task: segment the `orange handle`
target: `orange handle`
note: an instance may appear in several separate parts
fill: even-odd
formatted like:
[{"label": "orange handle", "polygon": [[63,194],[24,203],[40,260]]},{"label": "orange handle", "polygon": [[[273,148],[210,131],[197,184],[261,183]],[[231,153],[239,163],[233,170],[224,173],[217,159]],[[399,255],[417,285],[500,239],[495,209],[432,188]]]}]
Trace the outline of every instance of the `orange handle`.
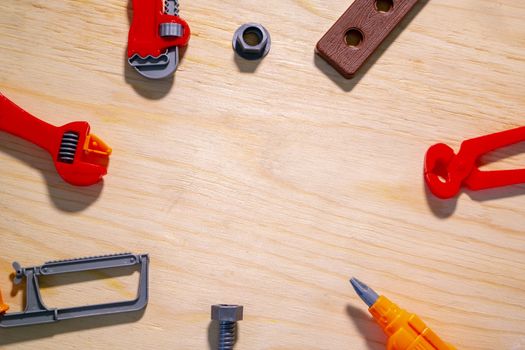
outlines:
[{"label": "orange handle", "polygon": [[4,314],[9,308],[9,306],[3,302],[2,293],[0,289],[0,316]]},{"label": "orange handle", "polygon": [[387,350],[456,350],[453,346],[449,345],[444,342],[429,328],[425,324],[417,315],[411,314],[397,306],[384,296],[380,296],[376,302],[369,308],[369,311],[388,337]]}]

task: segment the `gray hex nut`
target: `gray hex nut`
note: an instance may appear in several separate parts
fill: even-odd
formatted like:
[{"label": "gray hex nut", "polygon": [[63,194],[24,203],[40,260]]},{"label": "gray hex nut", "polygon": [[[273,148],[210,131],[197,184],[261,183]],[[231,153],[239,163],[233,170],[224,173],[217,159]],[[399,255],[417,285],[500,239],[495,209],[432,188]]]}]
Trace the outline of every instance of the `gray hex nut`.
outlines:
[{"label": "gray hex nut", "polygon": [[[233,48],[238,55],[245,59],[252,60],[260,59],[267,55],[271,46],[271,40],[269,32],[261,24],[255,23],[246,23],[239,27],[234,34],[233,40],[232,42]],[[251,35],[257,37],[257,43],[250,43],[246,41],[246,37]]]},{"label": "gray hex nut", "polygon": [[216,305],[212,305],[211,310],[211,319],[215,321],[224,322],[235,322],[239,321],[243,319],[243,306],[238,305],[218,304]]}]

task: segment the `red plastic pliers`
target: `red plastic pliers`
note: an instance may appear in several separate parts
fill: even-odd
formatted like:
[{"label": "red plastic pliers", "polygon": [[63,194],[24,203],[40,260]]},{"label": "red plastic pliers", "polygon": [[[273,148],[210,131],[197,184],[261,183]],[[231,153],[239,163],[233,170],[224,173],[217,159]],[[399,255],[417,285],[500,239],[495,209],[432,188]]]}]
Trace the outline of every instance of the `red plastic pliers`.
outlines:
[{"label": "red plastic pliers", "polygon": [[438,197],[445,199],[453,197],[459,192],[462,184],[471,190],[478,190],[510,185],[525,183],[525,169],[486,171],[479,170],[477,163],[481,156],[496,149],[525,141],[525,127],[519,127],[514,129],[467,140],[463,142],[457,155],[449,146],[442,143],[431,146],[426,153],[424,169],[425,179],[431,192]]},{"label": "red plastic pliers", "polygon": [[94,135],[89,133],[90,127],[88,123],[83,121],[73,122],[60,127],[53,126],[33,116],[16,105],[0,93],[0,130],[22,138],[48,151],[52,157],[58,174],[68,183],[79,186],[86,186],[94,184],[100,181],[107,171],[111,149],[101,140]]}]

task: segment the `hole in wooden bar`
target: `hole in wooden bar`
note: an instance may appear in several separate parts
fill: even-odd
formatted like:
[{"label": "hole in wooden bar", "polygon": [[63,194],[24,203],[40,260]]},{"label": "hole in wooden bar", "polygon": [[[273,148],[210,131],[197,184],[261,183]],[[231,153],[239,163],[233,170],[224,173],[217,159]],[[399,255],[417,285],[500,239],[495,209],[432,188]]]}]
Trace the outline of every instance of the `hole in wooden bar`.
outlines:
[{"label": "hole in wooden bar", "polygon": [[386,13],[388,12],[392,9],[394,5],[393,0],[376,0],[375,3],[375,7],[378,12]]},{"label": "hole in wooden bar", "polygon": [[355,28],[351,28],[346,32],[345,36],[345,40],[346,44],[350,47],[356,48],[362,43],[363,39],[363,35],[359,29]]}]

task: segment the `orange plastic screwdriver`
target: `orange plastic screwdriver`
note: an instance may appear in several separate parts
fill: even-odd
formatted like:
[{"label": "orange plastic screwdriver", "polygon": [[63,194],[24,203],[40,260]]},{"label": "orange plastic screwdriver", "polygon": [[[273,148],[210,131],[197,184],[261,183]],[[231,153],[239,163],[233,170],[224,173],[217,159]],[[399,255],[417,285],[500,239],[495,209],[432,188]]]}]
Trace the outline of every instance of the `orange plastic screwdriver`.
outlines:
[{"label": "orange plastic screwdriver", "polygon": [[425,324],[417,315],[408,312],[400,308],[384,296],[380,296],[372,289],[362,282],[355,278],[351,278],[350,282],[358,295],[369,307],[369,311],[379,325],[388,336],[387,350],[455,350],[454,347],[444,342],[429,328]]}]

